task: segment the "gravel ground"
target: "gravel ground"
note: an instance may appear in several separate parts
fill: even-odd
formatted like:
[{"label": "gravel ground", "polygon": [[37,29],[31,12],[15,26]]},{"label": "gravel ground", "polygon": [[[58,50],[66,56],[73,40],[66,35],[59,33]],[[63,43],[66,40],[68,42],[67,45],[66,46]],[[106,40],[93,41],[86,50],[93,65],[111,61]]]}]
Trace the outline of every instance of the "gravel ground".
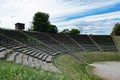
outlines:
[{"label": "gravel ground", "polygon": [[102,78],[102,79],[109,80],[120,80],[120,62],[99,62],[95,63],[89,65],[91,66],[94,66],[96,68],[94,68],[92,73]]}]

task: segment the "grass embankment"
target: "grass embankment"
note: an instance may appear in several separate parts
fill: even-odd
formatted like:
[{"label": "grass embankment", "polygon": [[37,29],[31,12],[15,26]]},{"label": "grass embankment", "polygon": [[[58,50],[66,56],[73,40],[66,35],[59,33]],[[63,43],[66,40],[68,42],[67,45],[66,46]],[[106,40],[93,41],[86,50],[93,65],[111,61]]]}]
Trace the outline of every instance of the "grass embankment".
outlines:
[{"label": "grass embankment", "polygon": [[[86,67],[89,65],[86,63],[90,63],[102,61],[120,61],[120,53],[115,52],[111,53],[113,52],[79,52],[75,53],[72,53],[79,59],[77,59],[74,57],[68,54],[60,55],[56,56],[54,62],[57,67],[63,72],[62,74],[49,72],[41,70],[42,69],[36,70],[32,68],[27,67],[29,66],[24,66],[16,64],[9,62],[4,61],[4,59],[2,60],[0,60],[0,80],[100,80],[99,78],[92,75],[88,75],[88,73],[87,74]],[[92,68],[88,69],[89,72],[90,69]]]},{"label": "grass embankment", "polygon": [[77,52],[72,54],[74,55],[78,58],[76,58],[68,54],[62,55],[58,55],[55,59],[54,63],[63,73],[67,74],[73,78],[73,80],[99,80],[101,79],[92,75],[88,75],[90,74],[88,72],[93,68],[87,68],[88,64],[95,62],[108,61],[120,61],[120,53],[114,52]]},{"label": "grass embankment", "polygon": [[29,67],[16,64],[15,64],[11,62],[6,62],[2,60],[0,60],[0,80],[73,80],[69,78],[71,77],[64,75],[66,74],[59,74],[45,71],[41,70],[42,69],[37,70],[30,68]]},{"label": "grass embankment", "polygon": [[114,42],[118,50],[120,51],[120,36],[112,36]]}]

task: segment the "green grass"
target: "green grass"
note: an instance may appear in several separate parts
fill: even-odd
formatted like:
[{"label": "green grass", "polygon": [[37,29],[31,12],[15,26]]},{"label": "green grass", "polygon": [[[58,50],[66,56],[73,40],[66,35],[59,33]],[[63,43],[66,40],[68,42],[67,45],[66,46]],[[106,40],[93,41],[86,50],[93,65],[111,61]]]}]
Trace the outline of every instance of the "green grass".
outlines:
[{"label": "green grass", "polygon": [[90,71],[94,68],[93,67],[89,67],[88,64],[96,62],[107,61],[120,61],[120,53],[116,52],[75,52],[77,53],[72,53],[72,55],[70,54],[63,54],[59,55],[54,58],[54,63],[63,73],[59,74],[61,73],[56,73],[40,70],[42,69],[36,70],[32,68],[27,67],[29,66],[23,66],[19,64],[19,65],[17,64],[12,63],[14,62],[6,62],[5,59],[1,59],[0,62],[0,80],[101,80],[100,78],[95,76],[91,74],[90,75]]},{"label": "green grass", "polygon": [[[76,52],[71,55],[67,54],[63,54],[59,55],[54,58],[54,63],[63,73],[59,74],[61,73],[56,73],[40,70],[42,69],[37,70],[32,68],[30,68],[27,66],[23,66],[19,64],[15,64],[12,62],[7,62],[3,59],[0,60],[0,80],[101,80],[100,78],[95,76],[91,74],[90,75],[90,71],[94,68],[93,67],[89,67],[88,64],[95,62],[108,61],[120,61],[120,53],[116,52]],[[74,55],[75,57],[72,56]]]},{"label": "green grass", "polygon": [[18,65],[13,63],[2,61],[4,60],[0,60],[0,80],[73,80],[69,77],[71,76],[67,76],[64,74],[60,74],[49,72],[44,71],[40,69],[38,70],[33,69],[26,66]]},{"label": "green grass", "polygon": [[114,42],[118,50],[120,51],[120,36],[112,36]]},{"label": "green grass", "polygon": [[[88,64],[96,62],[107,61],[120,61],[120,53],[114,52],[75,52],[77,53],[73,53],[72,55],[67,54],[63,55],[59,55],[55,58],[54,63],[63,73],[67,74],[73,78],[73,80],[101,80],[101,79],[93,75],[90,75],[89,72],[94,68],[92,67],[88,67]],[[71,56],[74,55],[75,55],[75,57]]]}]

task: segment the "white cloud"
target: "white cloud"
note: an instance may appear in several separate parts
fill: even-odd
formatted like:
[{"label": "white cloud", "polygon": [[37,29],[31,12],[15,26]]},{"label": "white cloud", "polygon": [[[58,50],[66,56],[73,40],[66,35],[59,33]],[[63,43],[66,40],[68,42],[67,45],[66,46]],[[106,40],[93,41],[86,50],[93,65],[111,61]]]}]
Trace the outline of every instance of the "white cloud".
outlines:
[{"label": "white cloud", "polygon": [[[67,21],[61,21],[63,20],[67,17],[75,15],[80,15],[84,13],[97,8],[101,8],[114,5],[114,4],[119,3],[120,3],[120,0],[0,0],[0,22],[1,20],[0,26],[7,28],[14,29],[14,24],[17,22],[21,22],[26,23],[26,30],[29,26],[29,24],[32,20],[33,15],[38,11],[40,11],[45,12],[50,14],[50,19],[52,23],[58,26],[60,30],[64,29],[65,28],[79,28],[79,26],[88,26],[88,28],[88,29],[92,27],[89,27],[90,26],[102,25],[103,27],[112,24],[100,22],[97,21],[103,20],[107,20],[105,19],[111,20],[115,18],[120,18],[119,16],[120,12],[119,11],[117,12],[106,14],[91,16],[85,17],[78,19]],[[98,22],[96,24],[92,24],[96,21]]]},{"label": "white cloud", "polygon": [[66,24],[66,25],[75,23],[79,23],[81,21],[94,21],[107,20],[115,19],[120,18],[120,11],[116,11],[118,12],[113,12],[104,14],[96,15],[89,16],[76,19],[66,21],[62,21],[55,24],[59,25]]},{"label": "white cloud", "polygon": [[[85,33],[92,34],[90,33],[95,34],[110,34],[113,28],[115,23],[120,22],[120,14],[119,16],[120,12],[120,11],[115,12],[109,13],[99,15],[95,15],[81,18],[71,20],[67,21],[62,21],[55,24],[57,25],[61,28],[59,29],[62,30],[66,28],[73,29],[71,28],[76,28],[76,27],[81,29],[81,31],[84,35]],[[119,19],[117,20],[114,19]],[[72,27],[69,27],[70,26]]]}]

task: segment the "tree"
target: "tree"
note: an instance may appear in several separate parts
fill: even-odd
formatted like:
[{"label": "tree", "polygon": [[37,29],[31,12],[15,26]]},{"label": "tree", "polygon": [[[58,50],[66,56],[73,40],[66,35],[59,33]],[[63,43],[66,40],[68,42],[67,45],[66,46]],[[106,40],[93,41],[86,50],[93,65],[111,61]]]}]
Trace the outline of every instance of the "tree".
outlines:
[{"label": "tree", "polygon": [[70,32],[70,34],[75,35],[79,35],[80,33],[81,32],[77,29],[72,29]]},{"label": "tree", "polygon": [[70,33],[69,29],[65,29],[59,33],[63,34],[70,34]]},{"label": "tree", "polygon": [[53,33],[57,33],[58,31],[57,27],[54,25],[49,25],[49,31],[47,32]]},{"label": "tree", "polygon": [[33,29],[34,31],[47,32],[47,31],[49,27],[50,22],[49,21],[49,15],[45,13],[41,12],[38,12],[34,15],[33,20]]},{"label": "tree", "polygon": [[68,30],[70,29],[65,29],[61,32],[59,33],[63,34],[67,34],[78,35],[80,34],[80,31],[77,29]]},{"label": "tree", "polygon": [[118,23],[116,23],[111,34],[112,35],[120,36],[120,24]]},{"label": "tree", "polygon": [[34,31],[45,32],[57,33],[58,31],[56,26],[55,25],[51,25],[49,19],[49,14],[48,14],[41,12],[37,12],[33,17],[33,23],[32,21],[33,25],[33,29]]}]

